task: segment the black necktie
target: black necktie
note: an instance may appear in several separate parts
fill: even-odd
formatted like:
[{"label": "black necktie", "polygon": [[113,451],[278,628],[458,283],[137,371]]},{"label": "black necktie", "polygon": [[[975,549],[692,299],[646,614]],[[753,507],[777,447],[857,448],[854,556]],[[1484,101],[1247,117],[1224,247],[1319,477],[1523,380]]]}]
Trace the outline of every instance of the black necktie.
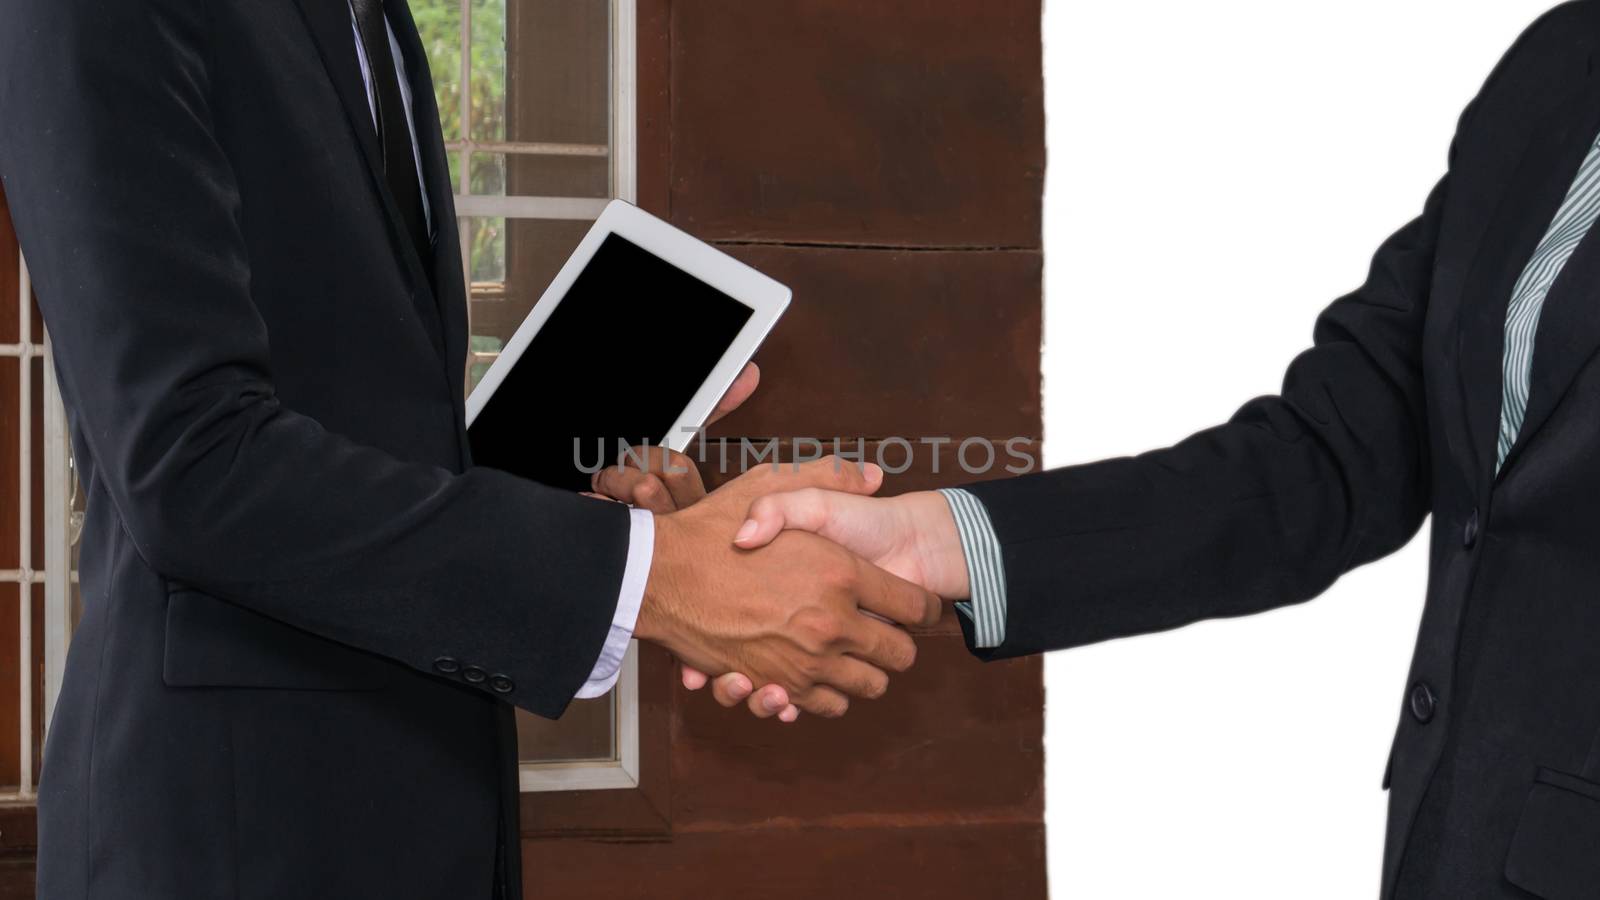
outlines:
[{"label": "black necktie", "polygon": [[351,0],[361,41],[369,66],[377,107],[377,132],[386,182],[398,208],[407,232],[414,243],[425,268],[431,263],[431,245],[425,216],[410,132],[394,59],[392,55],[383,9],[383,0]]}]

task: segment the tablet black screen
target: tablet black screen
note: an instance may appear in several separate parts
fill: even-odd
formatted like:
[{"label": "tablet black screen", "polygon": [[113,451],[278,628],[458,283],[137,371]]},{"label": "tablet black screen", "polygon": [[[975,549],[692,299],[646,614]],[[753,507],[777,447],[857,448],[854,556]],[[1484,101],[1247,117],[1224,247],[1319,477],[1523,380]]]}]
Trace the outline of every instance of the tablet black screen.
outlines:
[{"label": "tablet black screen", "polygon": [[590,475],[581,470],[617,460],[619,438],[634,446],[647,440],[658,446],[750,317],[754,310],[614,233],[604,241],[473,422],[468,432],[475,465],[492,467],[558,487],[589,490]]}]

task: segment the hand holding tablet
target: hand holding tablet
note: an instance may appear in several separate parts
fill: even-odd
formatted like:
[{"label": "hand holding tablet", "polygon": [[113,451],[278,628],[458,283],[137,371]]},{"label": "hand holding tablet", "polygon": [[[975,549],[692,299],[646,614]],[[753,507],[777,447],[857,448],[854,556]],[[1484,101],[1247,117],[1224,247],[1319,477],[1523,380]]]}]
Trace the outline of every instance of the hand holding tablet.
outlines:
[{"label": "hand holding tablet", "polygon": [[621,448],[647,443],[682,451],[706,420],[789,304],[789,288],[628,203],[613,200],[593,226],[467,400],[468,434],[475,463],[572,490],[587,490],[594,467],[615,462]]}]

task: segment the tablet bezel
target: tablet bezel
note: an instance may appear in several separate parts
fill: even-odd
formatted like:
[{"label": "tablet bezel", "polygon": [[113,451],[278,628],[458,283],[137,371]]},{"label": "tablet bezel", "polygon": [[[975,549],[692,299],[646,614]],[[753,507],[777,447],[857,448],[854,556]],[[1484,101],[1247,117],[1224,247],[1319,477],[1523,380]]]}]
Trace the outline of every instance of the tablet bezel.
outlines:
[{"label": "tablet bezel", "polygon": [[[614,233],[752,309],[753,313],[659,443],[681,453],[710,418],[714,408],[789,305],[793,292],[781,283],[623,200],[614,200],[609,203],[469,395],[465,411],[468,429],[556,308],[605,239]],[[649,389],[646,381],[641,379],[640,390]],[[567,389],[560,385],[550,385],[551,390]]]}]

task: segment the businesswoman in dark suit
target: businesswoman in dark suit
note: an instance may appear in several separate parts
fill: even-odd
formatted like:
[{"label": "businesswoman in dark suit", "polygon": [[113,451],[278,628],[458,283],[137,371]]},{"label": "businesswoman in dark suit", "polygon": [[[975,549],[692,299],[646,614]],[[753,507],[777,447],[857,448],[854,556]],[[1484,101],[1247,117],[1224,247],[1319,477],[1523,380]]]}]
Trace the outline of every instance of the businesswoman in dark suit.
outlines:
[{"label": "businesswoman in dark suit", "polygon": [[[1390,807],[1382,891],[1385,898],[1595,898],[1600,894],[1600,362],[1600,48],[1600,1],[1559,6],[1532,26],[1508,53],[1461,118],[1448,169],[1419,216],[1378,249],[1367,284],[1331,305],[1318,320],[1314,345],[1290,365],[1280,394],[1247,403],[1232,419],[1168,449],[946,492],[877,500],[807,491],[757,502],[741,545],[755,547],[784,527],[814,530],[954,600],[972,650],[983,659],[1008,658],[1256,611],[1314,598],[1344,572],[1398,549],[1432,516],[1430,587],[1389,767]],[[728,675],[716,689],[729,702]]]}]

